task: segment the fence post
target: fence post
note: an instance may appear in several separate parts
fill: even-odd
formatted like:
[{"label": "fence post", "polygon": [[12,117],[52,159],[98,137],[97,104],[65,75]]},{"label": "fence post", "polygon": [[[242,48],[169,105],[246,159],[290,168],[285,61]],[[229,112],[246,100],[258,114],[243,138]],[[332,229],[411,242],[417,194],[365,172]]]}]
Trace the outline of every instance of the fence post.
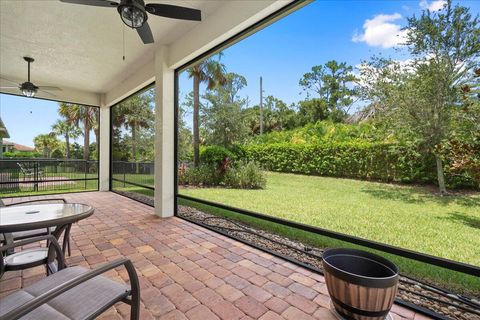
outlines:
[{"label": "fence post", "polygon": [[123,162],[123,187],[127,186],[126,185],[125,183],[126,179],[126,164],[127,163]]},{"label": "fence post", "polygon": [[40,162],[36,161],[34,163],[34,192],[36,192],[38,191],[38,187],[39,169],[39,163]]},{"label": "fence post", "polygon": [[84,175],[85,173],[84,177],[85,181],[84,179],[84,188],[87,189],[87,180],[88,166],[88,162],[89,161],[85,160],[85,168],[84,172],[85,170]]}]

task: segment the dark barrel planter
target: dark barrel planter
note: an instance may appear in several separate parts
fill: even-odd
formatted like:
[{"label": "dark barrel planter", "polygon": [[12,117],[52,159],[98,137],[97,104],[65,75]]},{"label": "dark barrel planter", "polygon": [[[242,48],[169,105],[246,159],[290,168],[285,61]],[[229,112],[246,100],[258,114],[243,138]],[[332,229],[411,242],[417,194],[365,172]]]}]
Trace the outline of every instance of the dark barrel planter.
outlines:
[{"label": "dark barrel planter", "polygon": [[324,274],[329,294],[336,311],[343,317],[347,319],[364,320],[381,320],[386,318],[392,306],[396,294],[399,277],[398,267],[388,260],[380,256],[360,250],[350,249],[328,249],[323,254],[323,262]]}]

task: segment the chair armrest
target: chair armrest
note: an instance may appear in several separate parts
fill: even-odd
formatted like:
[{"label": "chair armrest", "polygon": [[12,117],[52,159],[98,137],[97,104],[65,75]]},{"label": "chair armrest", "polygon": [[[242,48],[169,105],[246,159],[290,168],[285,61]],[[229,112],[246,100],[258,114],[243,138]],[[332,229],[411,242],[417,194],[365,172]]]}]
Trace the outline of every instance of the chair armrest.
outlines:
[{"label": "chair armrest", "polygon": [[139,303],[139,299],[140,295],[138,278],[134,267],[131,261],[126,258],[121,258],[80,275],[79,275],[64,283],[42,294],[9,312],[0,318],[0,320],[12,320],[17,319],[25,315],[56,297],[80,284],[81,284],[107,271],[115,268],[119,266],[124,265],[127,270],[129,276],[131,289],[130,293],[132,296],[132,303]]},{"label": "chair armrest", "polygon": [[62,201],[63,203],[67,203],[67,201],[63,198],[48,198],[46,199],[28,200],[27,201],[17,202],[5,205],[8,206],[6,207],[11,206],[22,205],[28,203],[38,202],[47,201]]}]

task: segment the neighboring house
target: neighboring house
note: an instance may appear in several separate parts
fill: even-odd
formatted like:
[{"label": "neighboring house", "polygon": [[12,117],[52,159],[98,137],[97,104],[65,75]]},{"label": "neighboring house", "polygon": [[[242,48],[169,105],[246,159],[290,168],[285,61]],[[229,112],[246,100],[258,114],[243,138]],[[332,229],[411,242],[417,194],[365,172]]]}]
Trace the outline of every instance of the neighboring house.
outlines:
[{"label": "neighboring house", "polygon": [[3,144],[3,138],[10,138],[8,131],[1,118],[0,116],[0,158],[3,158],[4,147]]},{"label": "neighboring house", "polygon": [[8,140],[3,140],[3,145],[2,150],[4,152],[31,152],[35,151],[35,148],[19,144],[16,143]]}]

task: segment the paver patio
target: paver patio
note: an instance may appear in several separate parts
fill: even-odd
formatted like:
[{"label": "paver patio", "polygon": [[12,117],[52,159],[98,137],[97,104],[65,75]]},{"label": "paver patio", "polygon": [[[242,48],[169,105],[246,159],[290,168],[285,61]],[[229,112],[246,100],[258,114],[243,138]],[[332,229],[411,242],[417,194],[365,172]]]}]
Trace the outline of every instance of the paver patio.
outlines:
[{"label": "paver patio", "polygon": [[[91,268],[103,263],[125,256],[132,260],[137,270],[141,284],[141,319],[187,319],[191,320],[240,319],[260,319],[264,320],[283,319],[318,319],[331,320],[335,319],[328,309],[329,298],[323,277],[276,257],[175,217],[162,219],[155,216],[151,207],[110,192],[91,192],[61,195],[69,201],[90,204],[96,209],[94,215],[74,225],[72,229],[72,256],[67,258],[68,265],[83,265]],[[39,267],[19,272],[8,272],[0,282],[0,297],[44,277],[44,268]],[[119,304],[103,314],[99,319],[129,319],[129,306]],[[409,319],[420,320],[428,318],[394,304],[394,319]],[[125,281],[128,277],[125,269],[111,270],[107,275],[120,281]],[[6,203],[43,197],[27,197],[29,198],[3,199]]]}]

